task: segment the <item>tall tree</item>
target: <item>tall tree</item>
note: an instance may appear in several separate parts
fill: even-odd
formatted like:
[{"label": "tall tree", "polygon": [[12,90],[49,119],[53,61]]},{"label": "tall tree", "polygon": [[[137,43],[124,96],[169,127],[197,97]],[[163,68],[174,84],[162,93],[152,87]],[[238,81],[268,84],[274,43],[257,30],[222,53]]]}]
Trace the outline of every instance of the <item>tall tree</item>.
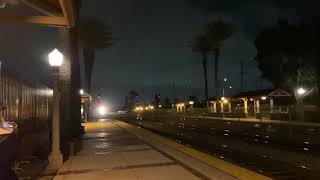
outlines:
[{"label": "tall tree", "polygon": [[204,75],[205,94],[206,102],[208,99],[208,81],[207,66],[208,54],[210,53],[211,49],[211,48],[210,44],[205,35],[200,35],[195,37],[192,43],[192,50],[197,53],[201,54],[202,58],[202,64]]},{"label": "tall tree", "polygon": [[206,37],[209,42],[211,47],[211,51],[214,57],[214,78],[215,96],[219,96],[220,94],[219,73],[219,58],[221,53],[221,49],[223,46],[225,41],[231,37],[234,33],[234,26],[231,24],[223,21],[217,20],[219,21],[215,21],[208,24],[206,30]]},{"label": "tall tree", "polygon": [[312,31],[307,24],[292,25],[285,21],[280,21],[276,27],[264,29],[256,36],[255,44],[257,51],[256,60],[264,78],[268,79],[274,86],[293,89],[300,85],[314,87],[316,82],[316,61],[313,57],[313,44]]},{"label": "tall tree", "polygon": [[106,25],[102,22],[96,19],[94,19],[88,18],[81,21],[78,27],[78,33],[81,47],[83,48],[84,65],[85,71],[85,88],[88,94],[89,92],[90,94],[91,86],[92,72],[95,60],[95,51],[98,49],[102,49],[110,47],[113,43],[112,33],[110,27]]}]

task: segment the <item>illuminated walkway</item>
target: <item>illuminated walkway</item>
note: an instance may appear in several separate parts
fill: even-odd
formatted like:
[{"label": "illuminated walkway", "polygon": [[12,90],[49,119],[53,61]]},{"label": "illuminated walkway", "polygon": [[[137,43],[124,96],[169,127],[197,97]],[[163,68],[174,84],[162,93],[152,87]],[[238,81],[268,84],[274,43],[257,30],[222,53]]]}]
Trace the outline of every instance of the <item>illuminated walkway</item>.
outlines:
[{"label": "illuminated walkway", "polygon": [[129,180],[180,180],[213,179],[236,179],[235,177],[223,172],[185,154],[172,149],[162,144],[154,146],[151,141],[147,142],[128,132],[121,122],[109,120],[105,122],[89,123],[85,124],[86,129],[86,133],[83,138],[83,144],[82,151],[68,160],[55,178],[55,180],[96,180],[100,179],[109,180],[120,180],[124,179]]}]

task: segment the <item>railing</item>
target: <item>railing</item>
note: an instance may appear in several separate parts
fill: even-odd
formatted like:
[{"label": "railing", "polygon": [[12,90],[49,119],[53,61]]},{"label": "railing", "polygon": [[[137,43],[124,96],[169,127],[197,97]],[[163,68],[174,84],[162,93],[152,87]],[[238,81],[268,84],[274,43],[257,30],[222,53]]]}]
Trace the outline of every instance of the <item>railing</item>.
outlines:
[{"label": "railing", "polygon": [[30,81],[26,81],[16,75],[10,74],[8,70],[3,68],[3,66],[0,66],[0,119],[0,126],[12,122],[19,125],[19,130],[30,131],[36,128],[40,128],[42,126],[47,126],[47,121],[49,117],[50,113],[49,111],[50,101],[52,94],[52,90],[45,86],[38,83],[33,83]]}]

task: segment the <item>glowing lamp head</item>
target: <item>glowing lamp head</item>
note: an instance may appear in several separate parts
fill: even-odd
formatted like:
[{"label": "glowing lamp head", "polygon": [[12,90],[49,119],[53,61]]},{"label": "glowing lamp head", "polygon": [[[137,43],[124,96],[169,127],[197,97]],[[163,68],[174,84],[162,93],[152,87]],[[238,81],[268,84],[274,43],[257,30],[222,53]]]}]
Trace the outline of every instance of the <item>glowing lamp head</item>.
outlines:
[{"label": "glowing lamp head", "polygon": [[222,102],[223,101],[227,99],[224,97],[221,98]]},{"label": "glowing lamp head", "polygon": [[192,105],[194,104],[194,101],[189,101],[189,104]]},{"label": "glowing lamp head", "polygon": [[84,90],[82,89],[81,88],[79,92],[81,96],[82,95],[84,94]]},{"label": "glowing lamp head", "polygon": [[306,92],[307,91],[303,88],[298,88],[297,91],[298,95],[304,95]]},{"label": "glowing lamp head", "polygon": [[60,67],[62,65],[63,61],[63,54],[56,49],[54,49],[51,53],[50,52],[48,56],[49,58],[49,64],[53,67]]},{"label": "glowing lamp head", "polygon": [[268,98],[266,96],[262,96],[261,99],[262,100],[266,100]]}]

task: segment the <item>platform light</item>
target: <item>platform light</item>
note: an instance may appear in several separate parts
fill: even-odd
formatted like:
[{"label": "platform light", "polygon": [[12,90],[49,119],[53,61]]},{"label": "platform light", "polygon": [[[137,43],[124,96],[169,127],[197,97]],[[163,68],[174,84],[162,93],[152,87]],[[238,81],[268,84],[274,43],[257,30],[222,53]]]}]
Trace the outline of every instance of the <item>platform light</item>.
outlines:
[{"label": "platform light", "polygon": [[268,98],[266,96],[262,96],[261,99],[262,100],[266,100]]}]

